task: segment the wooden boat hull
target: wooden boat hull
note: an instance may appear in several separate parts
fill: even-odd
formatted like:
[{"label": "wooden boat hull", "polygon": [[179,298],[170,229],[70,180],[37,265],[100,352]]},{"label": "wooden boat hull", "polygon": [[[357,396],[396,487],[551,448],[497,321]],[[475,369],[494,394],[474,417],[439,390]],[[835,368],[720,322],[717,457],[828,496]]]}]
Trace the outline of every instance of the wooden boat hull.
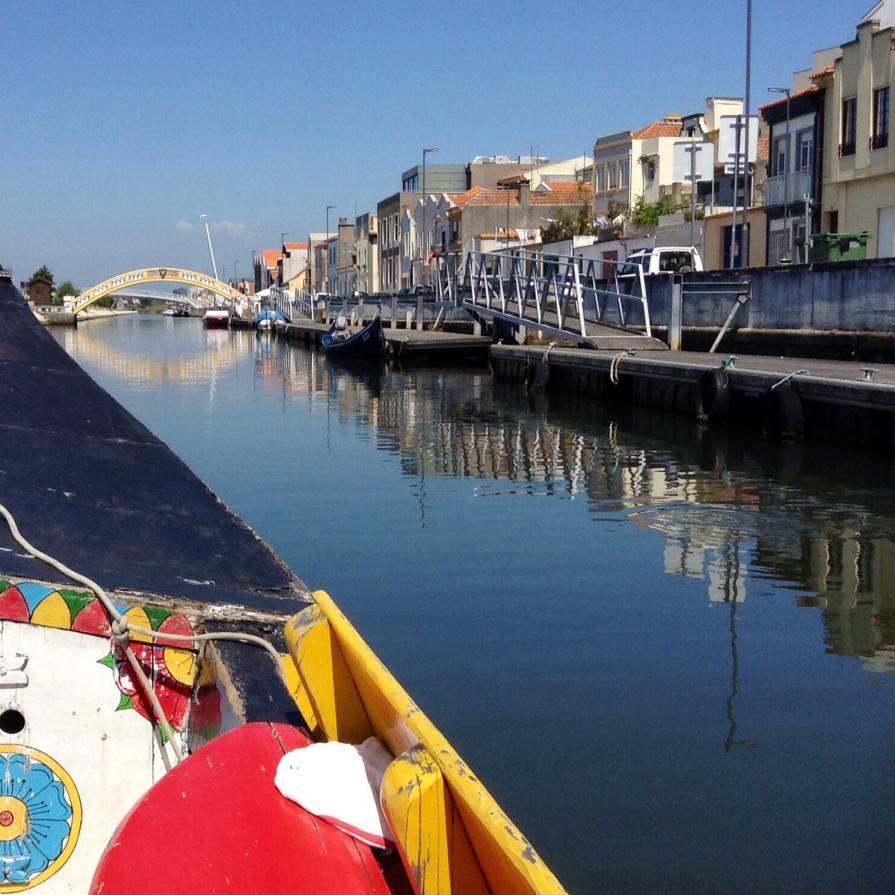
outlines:
[{"label": "wooden boat hull", "polygon": [[373,321],[348,339],[335,339],[335,324],[321,339],[322,347],[327,354],[339,358],[377,358],[383,353],[384,342],[382,330],[381,319],[377,316]]}]

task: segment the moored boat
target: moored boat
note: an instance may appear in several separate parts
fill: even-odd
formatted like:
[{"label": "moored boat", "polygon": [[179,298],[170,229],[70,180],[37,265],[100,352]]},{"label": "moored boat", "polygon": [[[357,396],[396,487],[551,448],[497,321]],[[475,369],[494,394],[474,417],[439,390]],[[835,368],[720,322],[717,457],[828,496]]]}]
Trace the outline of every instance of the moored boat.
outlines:
[{"label": "moored boat", "polygon": [[[0,349],[9,388],[8,411],[0,426],[8,429],[0,503],[10,506],[31,546],[0,520],[0,662],[5,670],[0,695],[0,892],[32,889],[55,893],[216,893],[251,890],[273,895],[301,892],[391,893],[561,893],[558,882],[457,753],[414,704],[325,592],[311,593],[253,532],[231,514],[172,452],[89,378],[36,323],[22,300],[0,285],[0,314],[7,336]],[[276,770],[282,758],[323,743],[358,743],[378,739],[388,758],[378,793],[395,842],[392,858],[373,852],[338,824],[287,800],[276,788]],[[49,562],[55,554],[87,575]]]},{"label": "moored boat", "polygon": [[229,311],[222,309],[208,309],[203,318],[203,323],[206,328],[227,328],[229,325]]},{"label": "moored boat", "polygon": [[356,332],[352,332],[343,318],[339,318],[321,338],[322,347],[327,354],[341,358],[373,358],[378,357],[382,354],[384,347],[384,339],[381,322],[381,318],[377,316],[374,320]]},{"label": "moored boat", "polygon": [[257,329],[262,331],[272,329],[276,323],[290,323],[291,321],[284,313],[277,309],[265,308],[259,311],[255,321]]}]

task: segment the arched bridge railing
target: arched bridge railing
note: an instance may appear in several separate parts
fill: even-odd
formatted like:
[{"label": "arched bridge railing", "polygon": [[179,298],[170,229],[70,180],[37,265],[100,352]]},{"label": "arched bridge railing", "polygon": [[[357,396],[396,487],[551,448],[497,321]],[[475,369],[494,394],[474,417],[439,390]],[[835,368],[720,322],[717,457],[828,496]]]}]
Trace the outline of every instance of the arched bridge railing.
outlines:
[{"label": "arched bridge railing", "polygon": [[219,280],[206,274],[191,270],[171,267],[167,268],[148,268],[136,270],[114,276],[86,290],[71,300],[69,309],[76,314],[82,311],[95,302],[122,289],[149,283],[177,283],[208,290],[229,304],[244,298],[242,293]]}]

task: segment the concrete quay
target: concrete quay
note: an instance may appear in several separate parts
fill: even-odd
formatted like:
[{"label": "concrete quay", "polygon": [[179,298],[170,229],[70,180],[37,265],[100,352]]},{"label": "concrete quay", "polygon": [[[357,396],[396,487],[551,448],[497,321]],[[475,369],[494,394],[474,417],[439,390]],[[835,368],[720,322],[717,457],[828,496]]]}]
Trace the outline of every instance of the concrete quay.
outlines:
[{"label": "concrete quay", "polygon": [[737,355],[730,366],[728,355],[697,352],[622,352],[533,346],[493,345],[490,353],[491,367],[497,378],[525,383],[530,389],[539,387],[584,393],[606,401],[619,401],[688,415],[712,423],[739,424],[758,428],[772,434],[885,448],[895,445],[895,365],[813,359]]}]

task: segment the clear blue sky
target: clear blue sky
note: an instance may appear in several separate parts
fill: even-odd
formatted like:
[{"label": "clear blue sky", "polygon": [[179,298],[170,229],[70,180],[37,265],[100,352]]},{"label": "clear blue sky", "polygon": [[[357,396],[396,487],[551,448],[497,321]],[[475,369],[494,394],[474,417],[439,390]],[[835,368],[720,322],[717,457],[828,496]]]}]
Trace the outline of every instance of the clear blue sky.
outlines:
[{"label": "clear blue sky", "polygon": [[[238,3],[231,0],[32,0],[5,0],[0,18],[3,47],[0,113],[6,134],[0,154],[0,260],[23,279],[42,263],[80,287],[131,268],[158,265],[210,267],[198,215],[206,211],[213,222],[218,265],[248,271],[252,249],[278,245],[281,230],[297,241],[324,227],[324,206],[335,203],[334,217],[375,208],[375,202],[400,188],[400,172],[418,163],[423,145],[442,148],[432,162],[463,163],[478,154],[526,154],[532,144],[556,160],[588,151],[597,135],[640,126],[664,114],[699,111],[708,95],[743,95],[746,0],[644,0],[638,4],[453,1],[445,18],[435,18],[436,6],[394,2]],[[790,83],[791,71],[808,66],[811,51],[849,41],[871,0],[754,0],[753,108],[767,100],[766,86]]]}]

